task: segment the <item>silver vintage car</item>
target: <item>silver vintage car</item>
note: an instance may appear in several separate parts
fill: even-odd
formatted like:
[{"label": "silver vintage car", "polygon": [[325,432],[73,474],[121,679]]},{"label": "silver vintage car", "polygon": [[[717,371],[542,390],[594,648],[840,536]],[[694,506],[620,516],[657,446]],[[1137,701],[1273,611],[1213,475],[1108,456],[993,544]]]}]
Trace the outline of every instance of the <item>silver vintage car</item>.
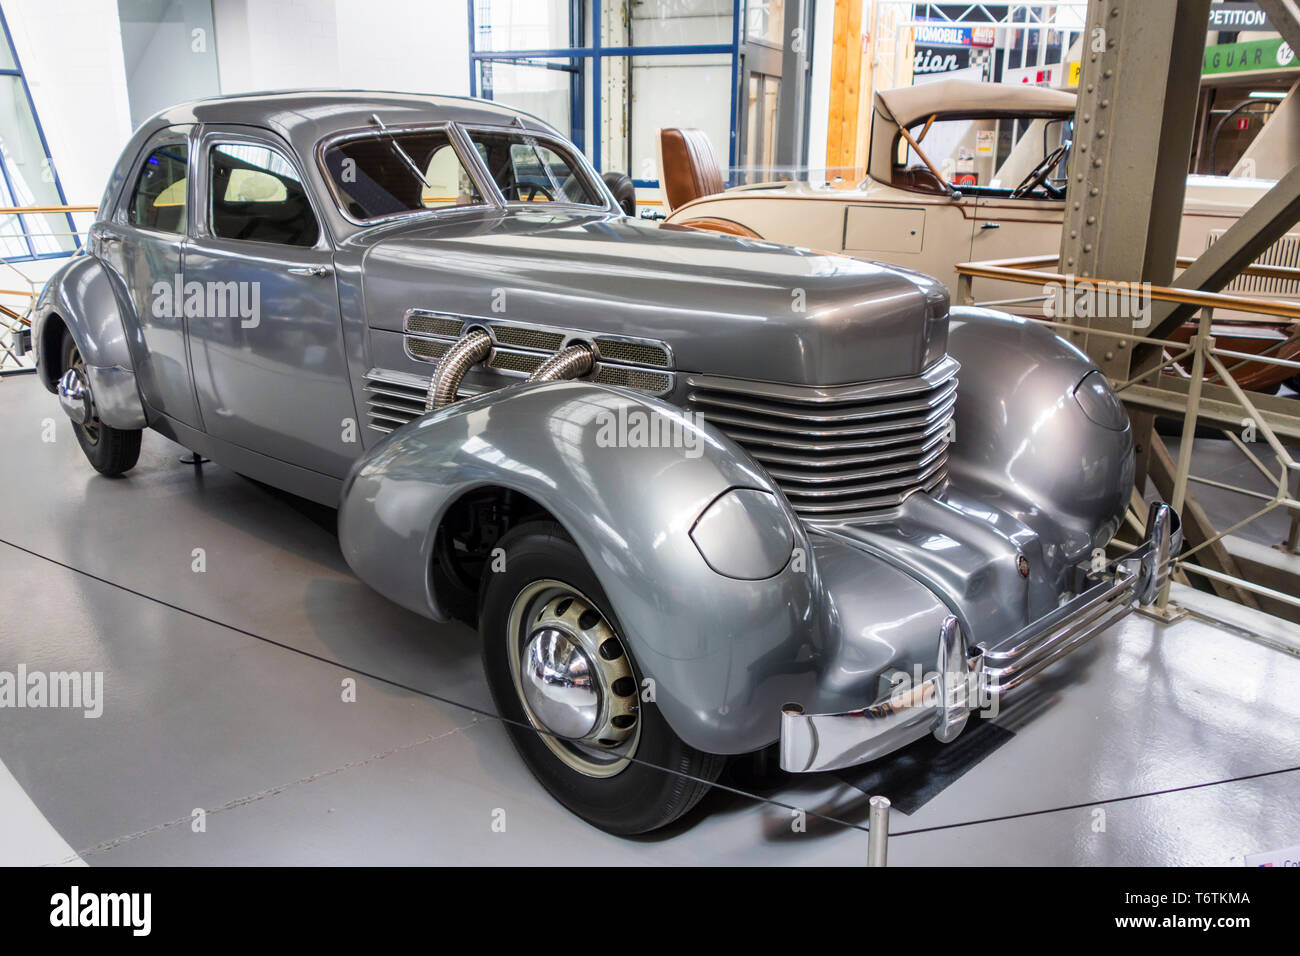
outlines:
[{"label": "silver vintage car", "polygon": [[1144,542],[1114,562],[1104,556],[1129,501],[1134,459],[1128,419],[1105,377],[1076,349],[1038,325],[988,310],[952,308],[942,283],[905,269],[688,228],[658,228],[626,217],[580,152],[542,121],[496,104],[450,97],[350,92],[286,92],[204,100],[163,111],[135,132],[112,176],[85,249],[47,283],[32,330],[41,380],[57,396],[94,468],[118,476],[135,465],[146,426],[242,474],[339,509],[340,547],[358,576],[393,601],[436,622],[456,617],[478,624],[488,684],[520,754],[543,785],[576,814],[613,833],[649,832],[688,811],[716,780],[727,756],[776,747],[788,772],[827,771],[867,762],[929,734],[950,742],[976,714],[1155,594],[1179,537],[1177,516],[1154,505]]}]

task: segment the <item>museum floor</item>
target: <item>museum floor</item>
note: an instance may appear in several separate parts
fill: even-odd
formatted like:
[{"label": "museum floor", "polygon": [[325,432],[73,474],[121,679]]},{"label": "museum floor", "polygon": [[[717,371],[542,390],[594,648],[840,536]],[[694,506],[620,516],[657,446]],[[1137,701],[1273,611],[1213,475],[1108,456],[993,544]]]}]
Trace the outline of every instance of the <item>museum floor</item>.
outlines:
[{"label": "museum floor", "polygon": [[[863,864],[866,857],[866,795],[839,777],[759,779],[738,766],[724,780],[759,797],[715,791],[682,823],[649,839],[621,840],[589,827],[556,804],[526,771],[497,722],[445,701],[493,709],[480,673],[476,634],[461,625],[436,626],[387,602],[350,576],[333,537],[329,512],[270,491],[213,464],[197,471],[177,461],[182,449],[148,432],[139,466],[125,480],[105,480],[91,471],[53,397],[26,375],[0,378],[0,669],[104,671],[104,712],[95,720],[73,710],[0,710],[0,864],[418,864],[422,863]],[[1201,612],[1233,614],[1234,626],[1191,617],[1167,626],[1135,614],[1045,675],[986,730],[979,721],[950,757],[928,766],[906,754],[879,770],[895,803],[890,864],[1241,864],[1244,854],[1300,844],[1300,657],[1283,649],[1300,627],[1182,592]],[[782,803],[808,810],[807,832],[792,832],[790,811]],[[347,678],[356,679],[356,702],[341,700]],[[194,809],[206,810],[205,833],[193,830]],[[55,423],[55,442],[41,440],[46,417]],[[195,549],[202,549],[206,570],[195,571]]]}]

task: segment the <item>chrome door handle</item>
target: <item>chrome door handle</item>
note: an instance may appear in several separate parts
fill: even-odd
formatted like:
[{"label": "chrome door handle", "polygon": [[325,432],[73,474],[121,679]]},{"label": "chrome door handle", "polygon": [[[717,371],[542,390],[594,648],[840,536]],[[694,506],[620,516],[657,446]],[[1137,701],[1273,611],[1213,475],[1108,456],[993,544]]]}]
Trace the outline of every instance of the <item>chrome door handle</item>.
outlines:
[{"label": "chrome door handle", "polygon": [[1000,228],[1000,223],[994,222],[985,222],[979,227],[983,230]]},{"label": "chrome door handle", "polygon": [[326,266],[305,266],[303,267],[291,267],[287,269],[288,273],[293,275],[323,277],[331,274],[332,270]]}]

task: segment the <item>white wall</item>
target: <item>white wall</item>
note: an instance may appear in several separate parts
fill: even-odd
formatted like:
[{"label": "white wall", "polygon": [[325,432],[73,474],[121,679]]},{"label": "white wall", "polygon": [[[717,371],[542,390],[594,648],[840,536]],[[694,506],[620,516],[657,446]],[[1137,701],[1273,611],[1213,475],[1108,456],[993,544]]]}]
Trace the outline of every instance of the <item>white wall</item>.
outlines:
[{"label": "white wall", "polygon": [[213,0],[222,93],[321,87],[467,94],[469,86],[467,8],[463,0]]}]

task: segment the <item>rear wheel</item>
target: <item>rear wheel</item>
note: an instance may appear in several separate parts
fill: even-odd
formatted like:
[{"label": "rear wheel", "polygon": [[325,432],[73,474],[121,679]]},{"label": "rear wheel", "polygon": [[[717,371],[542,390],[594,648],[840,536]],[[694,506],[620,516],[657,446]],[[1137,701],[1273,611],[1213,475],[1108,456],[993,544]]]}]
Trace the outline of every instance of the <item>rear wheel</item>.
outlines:
[{"label": "rear wheel", "polygon": [[636,193],[634,183],[627,174],[616,172],[607,172],[601,175],[604,181],[614,196],[621,210],[628,216],[636,216]]},{"label": "rear wheel", "polygon": [[552,522],[535,522],[518,527],[501,539],[505,570],[486,574],[480,619],[484,664],[491,691],[515,746],[538,781],[567,808],[601,829],[623,835],[643,833],[666,825],[692,809],[718,777],[726,758],[694,749],[677,737],[654,705],[640,701],[640,677],[604,592],[575,544]]},{"label": "rear wheel", "polygon": [[[140,455],[142,429],[122,430],[103,424],[98,417],[98,410],[92,403],[84,423],[72,422],[73,430],[85,455],[95,469],[106,476],[115,477],[122,475],[136,464]],[[85,362],[71,334],[65,332],[62,350],[63,370],[77,370],[84,380],[86,376]]]}]

